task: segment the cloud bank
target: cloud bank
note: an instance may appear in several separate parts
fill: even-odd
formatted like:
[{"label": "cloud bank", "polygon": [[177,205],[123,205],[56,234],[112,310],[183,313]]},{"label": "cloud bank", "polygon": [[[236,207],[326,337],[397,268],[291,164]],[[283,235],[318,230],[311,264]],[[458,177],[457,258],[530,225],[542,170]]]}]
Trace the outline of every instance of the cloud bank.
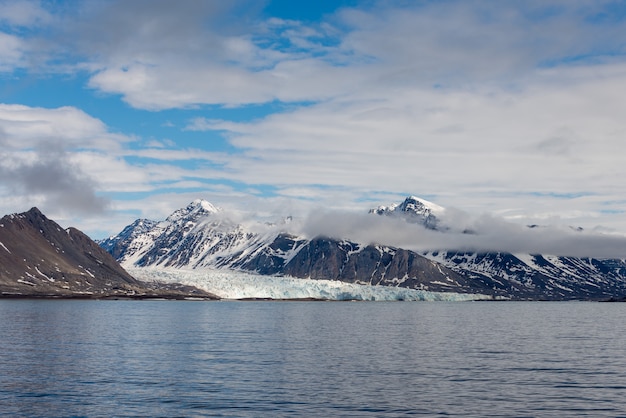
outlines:
[{"label": "cloud bank", "polygon": [[579,257],[612,258],[626,259],[626,236],[605,234],[594,231],[587,231],[576,228],[549,225],[530,227],[510,222],[502,218],[488,214],[476,216],[454,209],[447,209],[448,216],[440,219],[450,229],[439,231],[428,229],[419,224],[409,223],[403,218],[383,216],[372,214],[320,210],[312,212],[297,228],[297,232],[309,237],[324,236],[340,239],[347,239],[364,244],[373,244],[388,245],[420,252],[436,251],[483,252],[501,252]]}]

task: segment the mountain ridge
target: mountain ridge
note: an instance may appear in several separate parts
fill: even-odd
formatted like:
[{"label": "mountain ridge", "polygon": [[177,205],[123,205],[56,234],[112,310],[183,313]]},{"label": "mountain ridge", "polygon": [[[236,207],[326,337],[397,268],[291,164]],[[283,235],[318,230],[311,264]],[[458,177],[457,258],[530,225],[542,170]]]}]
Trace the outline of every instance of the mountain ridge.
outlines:
[{"label": "mountain ridge", "polygon": [[[626,262],[618,259],[603,260],[507,253],[503,252],[467,253],[456,251],[430,251],[418,252],[387,245],[355,243],[349,240],[322,236],[307,238],[269,227],[263,232],[253,232],[242,225],[231,221],[220,211],[203,212],[192,208],[187,211],[190,215],[169,217],[163,222],[142,223],[100,243],[124,265],[139,267],[188,268],[196,269],[215,268],[238,270],[265,275],[282,275],[303,278],[338,280],[351,283],[404,287],[421,290],[484,294],[514,299],[569,300],[574,299],[597,300],[626,295]],[[448,229],[440,215],[446,212],[444,208],[410,195],[400,204],[370,210],[370,214],[388,216],[402,216],[410,223],[417,223],[444,235]],[[186,208],[197,207],[202,203],[195,201]]]}]

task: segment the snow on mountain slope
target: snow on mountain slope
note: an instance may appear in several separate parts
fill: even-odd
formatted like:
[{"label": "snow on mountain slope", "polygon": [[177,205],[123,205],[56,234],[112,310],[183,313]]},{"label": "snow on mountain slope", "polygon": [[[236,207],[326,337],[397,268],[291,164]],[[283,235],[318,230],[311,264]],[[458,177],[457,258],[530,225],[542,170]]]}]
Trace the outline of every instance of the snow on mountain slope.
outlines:
[{"label": "snow on mountain slope", "polygon": [[138,219],[130,225],[124,228],[124,230],[117,235],[101,241],[98,243],[115,258],[119,260],[124,254],[137,253],[146,245],[154,239],[148,239],[157,222],[145,219]]},{"label": "snow on mountain slope", "polygon": [[280,231],[268,225],[265,232],[260,234],[247,231],[242,226],[231,221],[221,214],[221,210],[204,200],[196,200],[185,207],[174,212],[162,222],[140,220],[133,223],[116,236],[104,240],[100,244],[112,254],[125,266],[142,266],[185,267],[194,268],[210,266],[219,267],[234,263],[238,258],[256,251],[265,244],[273,241]]},{"label": "snow on mountain slope", "polygon": [[[599,259],[491,252],[426,251],[420,254],[410,250],[377,244],[367,244],[325,237],[304,238],[287,232],[288,223],[258,224],[252,227],[234,222],[221,210],[203,200],[196,200],[186,207],[178,210],[161,222],[139,220],[130,225],[119,234],[99,243],[126,268],[149,267],[205,270],[226,269],[249,272],[267,276],[288,276],[302,279],[331,280],[360,285],[378,285],[427,291],[480,294],[517,299],[543,299],[554,300],[619,298],[626,294],[626,261],[617,259]],[[445,235],[453,233],[441,220],[447,214],[444,208],[410,195],[403,203],[370,211],[379,215],[405,217],[408,222],[422,224],[434,234]]]},{"label": "snow on mountain slope", "polygon": [[427,258],[437,262],[468,278],[485,283],[499,283],[508,285],[527,298],[558,299],[602,299],[626,294],[626,261],[617,259],[604,259],[565,257],[546,255],[516,254],[495,252],[491,253],[468,253],[448,251],[432,251],[422,254]]}]

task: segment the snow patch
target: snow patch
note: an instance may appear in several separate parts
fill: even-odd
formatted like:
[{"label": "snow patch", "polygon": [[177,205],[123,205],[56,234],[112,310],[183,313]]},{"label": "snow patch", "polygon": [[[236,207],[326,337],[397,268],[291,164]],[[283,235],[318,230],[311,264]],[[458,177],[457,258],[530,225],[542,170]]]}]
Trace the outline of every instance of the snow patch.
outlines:
[{"label": "snow patch", "polygon": [[[93,278],[95,278],[95,276],[86,268],[81,265],[78,266],[78,267],[84,270],[87,274]],[[81,275],[84,275],[82,272]]]},{"label": "snow patch", "polygon": [[37,272],[39,274],[48,280],[48,281],[53,282],[55,281],[55,279],[48,276],[41,272],[37,266],[35,266],[35,269]]},{"label": "snow patch", "polygon": [[11,254],[11,253],[7,247],[1,242],[0,241],[0,246],[10,254]]}]

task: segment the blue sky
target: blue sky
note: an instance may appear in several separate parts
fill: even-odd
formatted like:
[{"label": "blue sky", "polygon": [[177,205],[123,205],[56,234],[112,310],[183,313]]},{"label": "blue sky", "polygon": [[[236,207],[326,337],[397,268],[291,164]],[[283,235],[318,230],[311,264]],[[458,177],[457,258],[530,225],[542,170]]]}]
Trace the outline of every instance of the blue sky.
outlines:
[{"label": "blue sky", "polygon": [[626,2],[604,1],[245,1],[0,1],[0,213],[20,212],[35,206],[65,226],[76,225],[96,239],[115,233],[138,217],[159,219],[199,196],[236,213],[254,217],[303,216],[312,210],[363,211],[375,206],[399,201],[409,194],[476,214],[487,213],[521,224],[579,225],[597,231],[626,233],[626,183],[623,179],[626,129],[626,29]]}]

